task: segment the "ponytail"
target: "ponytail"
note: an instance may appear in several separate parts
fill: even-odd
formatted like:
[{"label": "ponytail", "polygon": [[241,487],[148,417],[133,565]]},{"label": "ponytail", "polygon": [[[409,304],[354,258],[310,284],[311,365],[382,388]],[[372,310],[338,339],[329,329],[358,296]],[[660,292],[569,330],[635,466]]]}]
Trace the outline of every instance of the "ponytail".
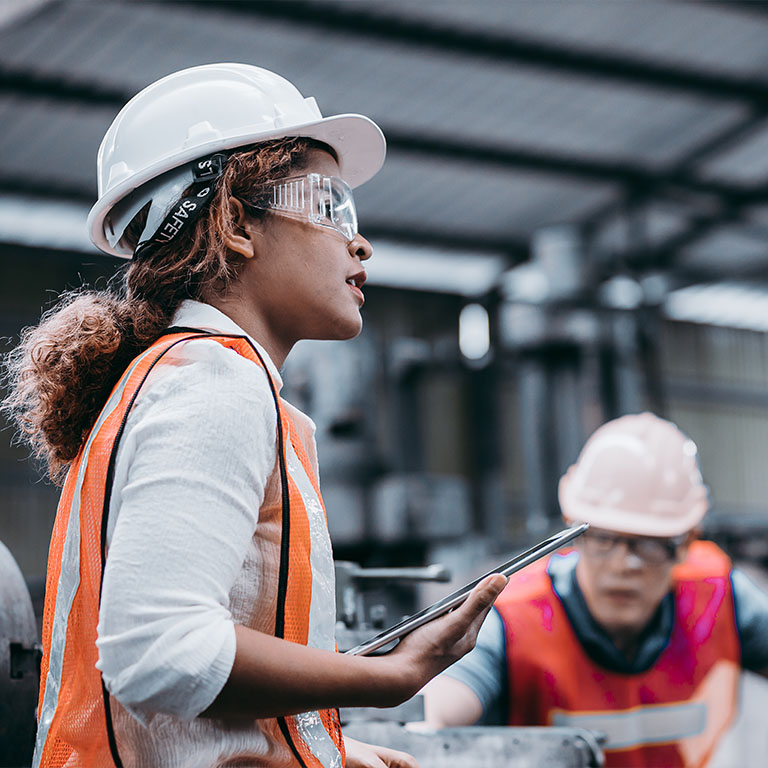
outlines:
[{"label": "ponytail", "polygon": [[21,439],[28,443],[34,456],[44,462],[52,480],[60,483],[70,462],[74,459],[114,385],[133,357],[160,335],[170,320],[170,314],[140,302],[131,302],[111,291],[72,291],[63,295],[58,305],[43,316],[39,325],[23,330],[20,344],[6,357],[5,368],[10,391],[1,408],[18,427]]}]

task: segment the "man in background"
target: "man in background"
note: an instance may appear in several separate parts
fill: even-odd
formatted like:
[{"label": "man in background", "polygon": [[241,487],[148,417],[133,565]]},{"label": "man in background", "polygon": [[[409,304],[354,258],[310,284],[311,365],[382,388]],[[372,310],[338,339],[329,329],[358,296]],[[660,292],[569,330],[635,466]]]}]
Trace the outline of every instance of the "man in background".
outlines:
[{"label": "man in background", "polygon": [[714,543],[696,540],[696,528],[708,510],[708,495],[700,473],[695,444],[674,425],[649,413],[621,417],[600,427],[587,442],[576,464],[560,479],[559,498],[565,521],[591,524],[572,551],[556,554],[512,577],[483,628],[475,650],[424,688],[427,723],[435,727],[481,724],[578,726],[605,733],[607,766],[705,766],[735,712],[740,668],[768,672],[768,596],[731,564],[728,558]]}]

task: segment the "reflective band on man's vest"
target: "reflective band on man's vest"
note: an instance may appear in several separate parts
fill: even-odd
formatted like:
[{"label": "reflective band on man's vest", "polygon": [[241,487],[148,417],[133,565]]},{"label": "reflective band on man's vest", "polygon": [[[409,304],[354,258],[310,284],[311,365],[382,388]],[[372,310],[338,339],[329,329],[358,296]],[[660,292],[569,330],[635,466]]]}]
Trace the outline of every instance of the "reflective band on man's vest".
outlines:
[{"label": "reflective band on man's vest", "polygon": [[[216,341],[265,369],[276,404],[279,436],[278,461],[283,492],[280,586],[277,598],[276,635],[295,642],[334,651],[334,599],[333,564],[323,504],[314,471],[259,353],[246,337],[193,332],[168,334],[134,360],[115,387],[67,477],[58,509],[50,546],[43,625],[44,656],[42,660],[38,731],[33,768],[104,768],[121,763],[109,713],[109,702],[97,667],[97,627],[111,477],[119,439],[130,409],[150,371],[174,345],[200,338]],[[344,749],[337,711],[326,710],[277,719],[273,733],[282,733],[299,765],[308,768],[341,768],[344,763]]]},{"label": "reflective band on man's vest", "polygon": [[740,655],[730,580],[730,560],[710,542],[693,543],[686,561],[673,571],[675,608],[674,626],[667,645],[651,668],[638,674],[620,674],[601,667],[588,657],[570,623],[543,564],[531,567],[513,579],[496,604],[505,626],[509,683],[509,724],[577,726],[605,733],[606,765],[627,768],[677,767],[698,768],[706,764],[735,711]]}]

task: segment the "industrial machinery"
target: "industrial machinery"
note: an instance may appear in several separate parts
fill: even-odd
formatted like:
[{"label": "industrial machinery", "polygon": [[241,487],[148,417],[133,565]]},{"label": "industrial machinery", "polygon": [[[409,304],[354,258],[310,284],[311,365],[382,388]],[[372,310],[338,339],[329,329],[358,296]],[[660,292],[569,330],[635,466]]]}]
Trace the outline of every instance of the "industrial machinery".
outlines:
[{"label": "industrial machinery", "polygon": [[553,768],[589,768],[603,766],[604,758],[595,734],[584,729],[553,727],[509,727],[479,726],[415,732],[397,723],[386,722],[350,723],[346,725],[342,722],[343,732],[351,737],[370,743],[381,744],[413,754],[421,768],[535,768],[546,766]]},{"label": "industrial machinery", "polygon": [[5,767],[29,765],[33,749],[36,726],[35,710],[39,685],[39,666],[41,654],[32,602],[25,581],[10,551],[0,541],[0,766]]}]

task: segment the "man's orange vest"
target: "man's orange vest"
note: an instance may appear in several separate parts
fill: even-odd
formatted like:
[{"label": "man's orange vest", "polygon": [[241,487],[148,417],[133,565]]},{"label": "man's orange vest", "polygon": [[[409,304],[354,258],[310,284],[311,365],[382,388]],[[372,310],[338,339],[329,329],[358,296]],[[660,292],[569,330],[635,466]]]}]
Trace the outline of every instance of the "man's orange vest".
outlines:
[{"label": "man's orange vest", "polygon": [[[198,338],[213,339],[262,367],[267,374],[277,410],[278,456],[282,493],[281,555],[274,635],[307,645],[313,577],[310,559],[309,519],[301,492],[287,467],[285,456],[292,448],[320,498],[316,477],[294,427],[286,413],[261,355],[246,337],[190,330],[166,335],[132,362],[113,391],[67,476],[59,504],[50,545],[43,624],[44,653],[41,670],[38,735],[33,766],[37,768],[103,768],[122,765],[112,728],[109,697],[97,668],[97,626],[106,547],[106,530],[114,463],[119,439],[134,401],[152,368],[177,344]],[[337,710],[325,710],[309,715],[276,718],[274,732],[279,730],[294,755],[297,764],[306,768],[323,768],[344,763],[344,749]]]},{"label": "man's orange vest", "polygon": [[509,725],[577,726],[604,733],[609,737],[605,748],[607,766],[647,768],[705,765],[735,712],[740,656],[730,577],[731,563],[725,554],[710,542],[694,542],[685,562],[675,568],[673,576],[675,609],[674,624],[668,644],[650,670],[636,674],[621,674],[601,667],[585,653],[552,586],[545,564],[533,566],[510,583],[495,604],[505,626],[509,687]]}]

